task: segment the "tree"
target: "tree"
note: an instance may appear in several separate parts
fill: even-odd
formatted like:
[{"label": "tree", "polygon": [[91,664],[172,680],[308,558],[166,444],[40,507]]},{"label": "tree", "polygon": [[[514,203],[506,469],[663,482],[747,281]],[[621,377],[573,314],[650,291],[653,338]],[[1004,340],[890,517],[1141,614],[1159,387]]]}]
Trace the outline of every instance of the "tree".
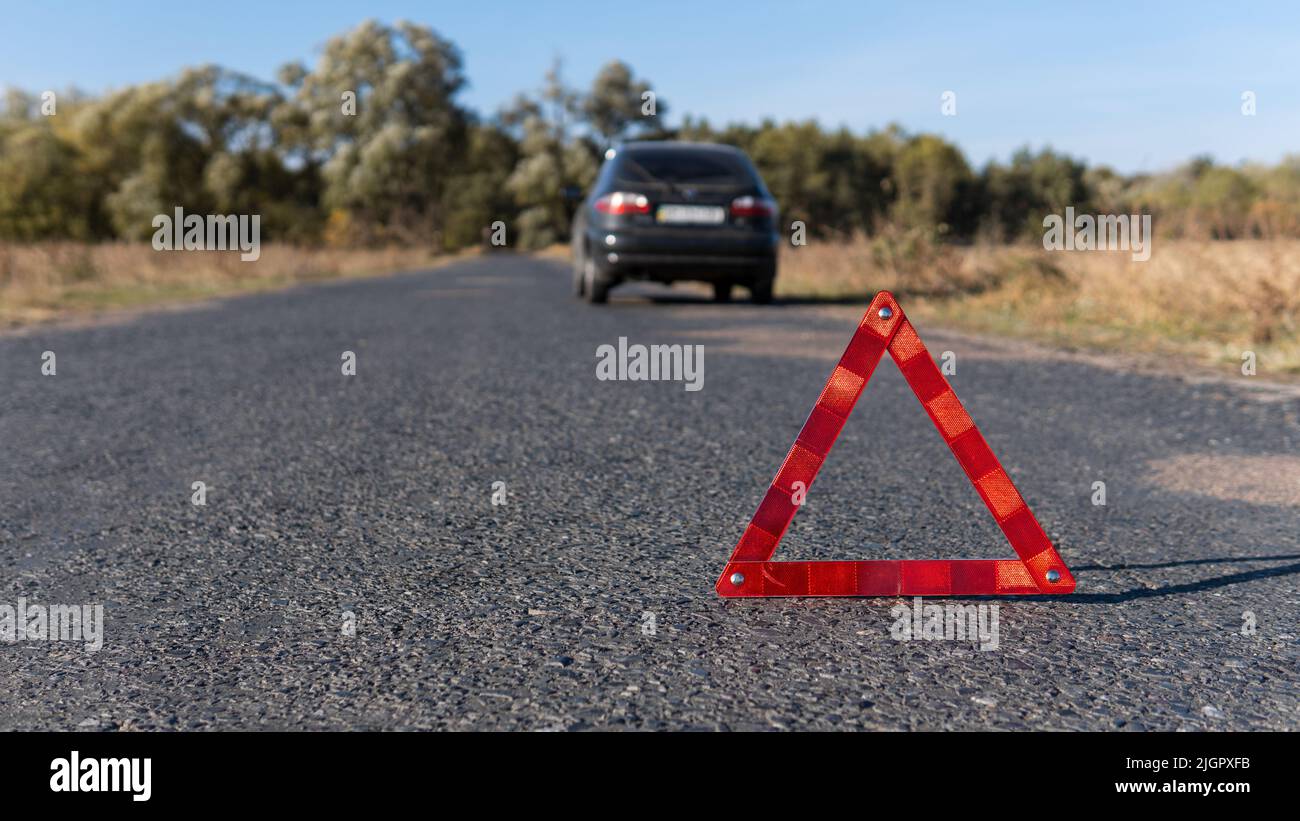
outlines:
[{"label": "tree", "polygon": [[970,169],[960,151],[937,136],[919,135],[908,140],[898,153],[894,166],[893,175],[896,198],[893,207],[893,216],[901,225],[934,230],[941,234],[948,233],[959,212],[960,196],[970,190],[973,179]]},{"label": "tree", "polygon": [[1092,192],[1085,178],[1086,169],[1083,163],[1047,148],[1035,154],[1028,148],[1022,148],[1014,154],[1008,166],[990,162],[984,169],[981,180],[985,201],[980,209],[986,222],[1000,238],[1009,239],[1042,237],[1042,220],[1049,214],[1063,214],[1066,207],[1073,207],[1080,213],[1093,209]]},{"label": "tree", "polygon": [[78,156],[74,146],[59,138],[47,124],[32,121],[16,128],[7,127],[0,131],[0,237],[25,241],[60,238],[94,239],[93,195],[87,180],[74,171]]},{"label": "tree", "polygon": [[621,61],[616,60],[608,63],[600,69],[580,107],[586,123],[597,137],[602,149],[610,147],[631,132],[650,133],[661,131],[660,124],[667,109],[666,102],[656,95],[648,81],[635,79],[631,67]]},{"label": "tree", "polygon": [[392,27],[371,21],[328,41],[314,70],[288,65],[279,72],[282,80],[288,81],[295,93],[277,117],[291,146],[304,160],[320,164],[324,185],[324,207],[345,211],[363,241],[429,242],[441,247],[445,218],[443,208],[448,183],[463,167],[471,117],[454,100],[465,84],[459,49],[427,27],[401,22]]},{"label": "tree", "polygon": [[1250,178],[1240,171],[1229,167],[1219,166],[1204,170],[1197,178],[1191,194],[1192,208],[1198,223],[1215,239],[1235,239],[1245,237],[1250,212],[1256,198],[1256,189]]},{"label": "tree", "polygon": [[447,221],[444,243],[448,250],[480,243],[484,233],[494,221],[510,222],[515,214],[514,200],[507,186],[507,181],[519,158],[519,148],[510,136],[495,124],[475,124],[470,131],[466,169],[454,177],[448,187],[446,207]]},{"label": "tree", "polygon": [[154,216],[180,207],[199,214],[210,210],[213,202],[203,186],[204,173],[211,151],[199,134],[187,130],[177,112],[175,87],[171,83],[154,83],[128,88],[96,101],[74,115],[75,140],[80,152],[80,169],[102,197],[104,213],[114,235],[126,239],[146,239],[154,230],[151,224]]},{"label": "tree", "polygon": [[587,189],[592,184],[598,171],[597,148],[588,140],[573,137],[571,126],[575,115],[582,110],[582,101],[577,93],[564,84],[558,59],[547,72],[542,90],[536,98],[521,95],[501,116],[501,122],[519,136],[520,157],[505,184],[520,208],[517,225],[520,246],[524,248],[540,248],[559,242],[568,236],[570,216],[564,197],[565,188]]}]

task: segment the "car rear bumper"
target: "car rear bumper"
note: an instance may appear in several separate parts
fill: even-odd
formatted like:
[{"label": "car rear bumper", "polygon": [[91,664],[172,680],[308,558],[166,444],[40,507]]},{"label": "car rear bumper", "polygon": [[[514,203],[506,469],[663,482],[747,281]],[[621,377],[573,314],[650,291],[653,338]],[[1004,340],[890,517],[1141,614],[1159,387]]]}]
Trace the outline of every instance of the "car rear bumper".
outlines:
[{"label": "car rear bumper", "polygon": [[771,264],[775,258],[777,238],[774,234],[750,231],[706,232],[642,232],[594,231],[588,235],[588,250],[599,267],[607,275],[622,279],[646,279],[669,282],[676,280],[720,281],[731,279],[748,279]]}]

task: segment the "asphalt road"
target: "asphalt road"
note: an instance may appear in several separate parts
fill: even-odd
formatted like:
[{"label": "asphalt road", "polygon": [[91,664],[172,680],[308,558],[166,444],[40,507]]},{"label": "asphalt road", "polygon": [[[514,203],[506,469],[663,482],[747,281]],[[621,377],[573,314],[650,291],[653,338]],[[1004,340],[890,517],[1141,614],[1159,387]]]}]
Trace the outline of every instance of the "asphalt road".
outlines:
[{"label": "asphalt road", "polygon": [[[962,601],[999,607],[997,650],[966,640],[896,640],[892,599],[719,600],[711,586],[860,316],[862,305],[717,305],[657,288],[620,293],[603,309],[573,300],[563,264],[503,255],[392,278],[304,287],[82,327],[45,328],[0,338],[0,604],[100,603],[105,611],[104,647],[92,654],[79,642],[22,641],[0,645],[0,729],[415,729],[792,728],[1295,729],[1300,715],[1297,662],[1300,604],[1300,394],[1242,376],[1166,371],[944,332],[918,323],[931,352],[956,354],[955,388],[1077,577],[1075,596]],[[893,365],[883,361],[776,558],[1010,557],[1012,553]],[[705,345],[703,390],[687,392],[681,382],[597,381],[596,346],[629,343]],[[57,375],[40,374],[44,350],[57,353]],[[191,504],[192,482],[207,483],[206,507]],[[356,376],[341,374],[341,354],[357,352]],[[1106,505],[1093,505],[1095,481],[1106,482]],[[494,482],[505,482],[505,504],[493,505]]]}]

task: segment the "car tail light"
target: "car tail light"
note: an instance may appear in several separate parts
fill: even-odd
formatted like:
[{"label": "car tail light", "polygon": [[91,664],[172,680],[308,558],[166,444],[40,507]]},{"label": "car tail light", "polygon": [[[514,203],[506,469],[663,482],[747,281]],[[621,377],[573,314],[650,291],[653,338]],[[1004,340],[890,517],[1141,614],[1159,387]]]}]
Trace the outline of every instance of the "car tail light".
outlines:
[{"label": "car tail light", "polygon": [[650,214],[650,203],[645,195],[626,192],[613,192],[597,199],[594,204],[595,209],[600,212],[615,215],[638,214]]},{"label": "car tail light", "polygon": [[772,200],[747,195],[733,200],[730,207],[730,212],[733,217],[772,217],[776,212],[776,204]]}]

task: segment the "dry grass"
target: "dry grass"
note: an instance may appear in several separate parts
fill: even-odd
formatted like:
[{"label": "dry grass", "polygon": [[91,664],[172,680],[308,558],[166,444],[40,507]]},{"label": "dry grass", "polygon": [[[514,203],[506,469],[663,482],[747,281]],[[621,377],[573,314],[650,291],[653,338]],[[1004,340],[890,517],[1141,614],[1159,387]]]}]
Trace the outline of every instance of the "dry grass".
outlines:
[{"label": "dry grass", "polygon": [[52,243],[17,245],[0,243],[0,327],[106,310],[187,301],[280,287],[299,282],[381,274],[432,266],[446,260],[422,249],[313,249],[273,244],[263,245],[257,262],[241,262],[237,252],[159,252],[146,243],[88,245],[77,243]]},{"label": "dry grass", "polygon": [[1245,351],[1255,352],[1259,374],[1300,373],[1300,240],[1209,242],[1155,240],[1150,261],[1134,262],[1128,252],[1049,252],[1035,246],[938,247],[906,234],[811,245],[785,251],[778,280],[779,296],[829,298],[869,295],[882,288],[896,292],[911,313],[931,316],[962,328],[1037,339],[1063,346],[1173,354],[1218,364],[1241,363]]},{"label": "dry grass", "polygon": [[[1150,261],[1135,263],[1127,252],[1047,252],[1036,246],[977,245],[970,248],[936,245],[913,233],[889,231],[876,238],[814,244],[784,251],[777,287],[780,296],[811,298],[866,298],[883,287],[901,296],[909,312],[968,329],[1036,339],[1058,345],[1191,356],[1206,362],[1240,365],[1243,351],[1254,351],[1260,375],[1300,372],[1300,240],[1205,242],[1156,240]],[[145,243],[90,245],[74,243],[0,244],[0,327],[107,310],[195,300],[331,278],[375,275],[432,266],[447,260],[423,249],[313,249],[267,243],[258,262],[241,263],[236,252],[158,252]],[[567,249],[558,246],[549,253],[567,259]]]}]

